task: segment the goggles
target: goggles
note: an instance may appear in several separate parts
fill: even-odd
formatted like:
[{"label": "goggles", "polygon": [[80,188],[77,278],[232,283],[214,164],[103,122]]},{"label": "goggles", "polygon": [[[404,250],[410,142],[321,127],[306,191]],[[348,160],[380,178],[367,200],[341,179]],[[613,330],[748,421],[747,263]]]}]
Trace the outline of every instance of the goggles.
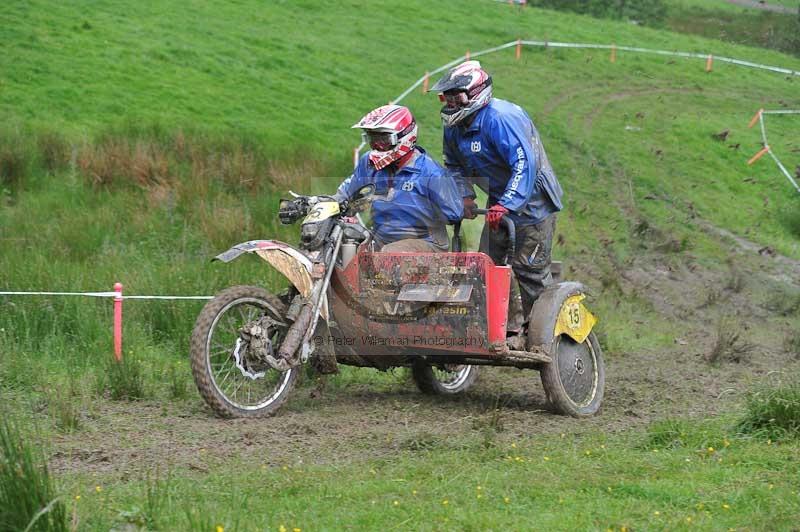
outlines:
[{"label": "goggles", "polygon": [[373,150],[382,152],[389,151],[397,145],[398,141],[398,137],[397,133],[391,132],[365,131],[362,134],[362,139],[365,144],[369,144],[370,148]]},{"label": "goggles", "polygon": [[447,92],[438,94],[439,100],[443,103],[445,103],[447,107],[454,108],[458,108],[467,106],[469,100],[466,91],[455,91],[453,92]]}]

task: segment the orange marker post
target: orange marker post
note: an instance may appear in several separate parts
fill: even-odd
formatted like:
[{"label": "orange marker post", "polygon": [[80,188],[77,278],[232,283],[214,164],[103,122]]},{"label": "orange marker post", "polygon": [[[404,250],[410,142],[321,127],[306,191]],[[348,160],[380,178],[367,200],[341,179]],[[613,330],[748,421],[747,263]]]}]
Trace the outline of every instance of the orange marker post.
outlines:
[{"label": "orange marker post", "polygon": [[766,146],[761,150],[748,161],[747,164],[750,165],[754,164],[756,162],[767,153],[771,150],[770,149],[769,146]]},{"label": "orange marker post", "polygon": [[521,56],[521,39],[518,39],[517,42],[515,52],[515,60],[519,60]]},{"label": "orange marker post", "polygon": [[470,60],[470,52],[468,49],[465,54],[465,58],[467,61]]},{"label": "orange marker post", "polygon": [[610,55],[610,62],[612,63],[616,63],[617,55],[617,48],[615,44],[612,44]]},{"label": "orange marker post", "polygon": [[748,128],[752,128],[759,120],[764,110],[765,109],[761,108],[756,113],[751,120],[748,125]]},{"label": "orange marker post", "polygon": [[713,55],[709,54],[707,58],[706,64],[706,68],[705,69],[707,73],[712,72],[713,68]]},{"label": "orange marker post", "polygon": [[426,71],[422,86],[422,93],[424,94],[428,92],[429,84],[429,72]]},{"label": "orange marker post", "polygon": [[118,292],[118,295],[114,297],[114,322],[113,326],[114,342],[114,355],[117,362],[122,362],[122,306],[123,300],[122,295],[123,285],[118,282],[114,284],[114,292]]}]

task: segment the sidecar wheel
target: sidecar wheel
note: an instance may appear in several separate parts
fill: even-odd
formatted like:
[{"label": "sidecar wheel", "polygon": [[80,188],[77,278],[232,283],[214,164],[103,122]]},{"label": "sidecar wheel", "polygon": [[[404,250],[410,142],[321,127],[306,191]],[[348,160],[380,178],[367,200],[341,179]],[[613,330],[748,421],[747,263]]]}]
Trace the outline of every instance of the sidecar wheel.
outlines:
[{"label": "sidecar wheel", "polygon": [[433,395],[453,395],[465,392],[473,385],[477,378],[478,367],[469,365],[446,365],[444,369],[427,364],[424,360],[418,360],[412,366],[412,376],[417,386],[423,393]]},{"label": "sidecar wheel", "polygon": [[[255,418],[273,415],[286,401],[297,380],[300,368],[294,368],[281,372],[264,365],[257,367],[250,367],[236,356],[244,358],[244,350],[241,346],[240,329],[246,324],[266,315],[277,322],[285,320],[285,306],[279,299],[262,288],[250,286],[235,286],[221,292],[204,307],[198,317],[191,337],[190,354],[193,376],[201,396],[217,415],[226,418]],[[268,329],[267,335],[276,352],[288,327],[276,325]]]},{"label": "sidecar wheel", "polygon": [[588,417],[598,412],[603,399],[605,382],[605,372],[602,351],[593,331],[581,344],[566,335],[560,335],[553,341],[552,362],[543,367],[540,373],[543,386],[549,401],[558,413],[575,417]]}]

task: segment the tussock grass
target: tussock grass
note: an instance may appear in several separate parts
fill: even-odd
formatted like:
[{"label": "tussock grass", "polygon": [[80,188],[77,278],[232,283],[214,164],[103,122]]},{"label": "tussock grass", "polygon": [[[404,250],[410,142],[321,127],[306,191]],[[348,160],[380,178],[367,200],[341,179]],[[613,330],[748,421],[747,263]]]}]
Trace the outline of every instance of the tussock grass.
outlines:
[{"label": "tussock grass", "polygon": [[795,379],[775,385],[765,385],[748,394],[746,404],[746,413],[736,427],[740,432],[774,440],[800,437],[800,380]]},{"label": "tussock grass", "polygon": [[169,397],[175,400],[183,400],[187,398],[189,394],[189,389],[188,385],[189,377],[189,373],[188,368],[176,365],[170,365],[168,372],[168,385]]},{"label": "tussock grass", "polygon": [[35,151],[24,134],[17,129],[2,129],[0,133],[0,186],[8,190],[15,190],[28,175],[34,160]]},{"label": "tussock grass", "polygon": [[65,433],[77,431],[81,428],[82,404],[81,398],[77,392],[74,381],[70,381],[66,386],[57,386],[49,390],[47,395],[48,407],[50,415],[53,419],[58,430]]},{"label": "tussock grass", "polygon": [[795,358],[800,359],[800,331],[792,331],[786,335],[784,342],[784,348],[787,353],[793,354]]},{"label": "tussock grass", "polygon": [[56,532],[68,530],[65,504],[57,498],[55,489],[42,454],[5,414],[0,424],[0,530]]},{"label": "tussock grass", "polygon": [[50,129],[16,128],[6,127],[0,130],[0,184],[9,190],[15,190],[42,174],[52,174],[73,168],[87,183],[100,188],[132,187],[153,190],[168,188],[181,195],[204,195],[217,188],[235,192],[257,193],[273,186],[287,188],[309,177],[330,172],[331,160],[324,156],[311,158],[297,153],[276,153],[256,140],[237,134],[215,132],[187,131],[182,128],[167,128],[155,122],[149,125],[126,125],[108,128],[89,137],[69,139],[61,133]]},{"label": "tussock grass", "polygon": [[747,360],[755,346],[750,342],[745,339],[743,335],[746,331],[746,326],[737,320],[726,317],[721,317],[717,324],[715,343],[709,352],[705,354],[705,360],[712,364],[723,362],[730,362],[739,363]]},{"label": "tussock grass", "polygon": [[129,355],[123,357],[122,361],[118,362],[110,358],[106,364],[105,373],[98,376],[98,389],[107,390],[111,399],[116,400],[136,400],[145,398],[145,381],[141,361],[133,356]]}]

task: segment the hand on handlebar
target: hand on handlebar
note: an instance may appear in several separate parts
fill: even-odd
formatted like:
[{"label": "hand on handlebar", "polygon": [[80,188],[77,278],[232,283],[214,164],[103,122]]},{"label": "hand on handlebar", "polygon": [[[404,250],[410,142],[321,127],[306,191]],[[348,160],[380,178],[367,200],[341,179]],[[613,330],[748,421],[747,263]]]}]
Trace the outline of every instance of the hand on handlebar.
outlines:
[{"label": "hand on handlebar", "polygon": [[280,222],[284,225],[291,225],[301,217],[306,214],[306,204],[298,198],[294,200],[283,200],[281,201],[278,214]]},{"label": "hand on handlebar", "polygon": [[508,209],[499,204],[496,204],[491,207],[486,214],[486,222],[490,229],[494,231],[498,230],[500,225],[501,220],[505,214],[506,214],[510,211]]},{"label": "hand on handlebar", "polygon": [[474,198],[470,197],[463,197],[463,219],[474,219],[478,216],[477,210],[478,208]]}]

